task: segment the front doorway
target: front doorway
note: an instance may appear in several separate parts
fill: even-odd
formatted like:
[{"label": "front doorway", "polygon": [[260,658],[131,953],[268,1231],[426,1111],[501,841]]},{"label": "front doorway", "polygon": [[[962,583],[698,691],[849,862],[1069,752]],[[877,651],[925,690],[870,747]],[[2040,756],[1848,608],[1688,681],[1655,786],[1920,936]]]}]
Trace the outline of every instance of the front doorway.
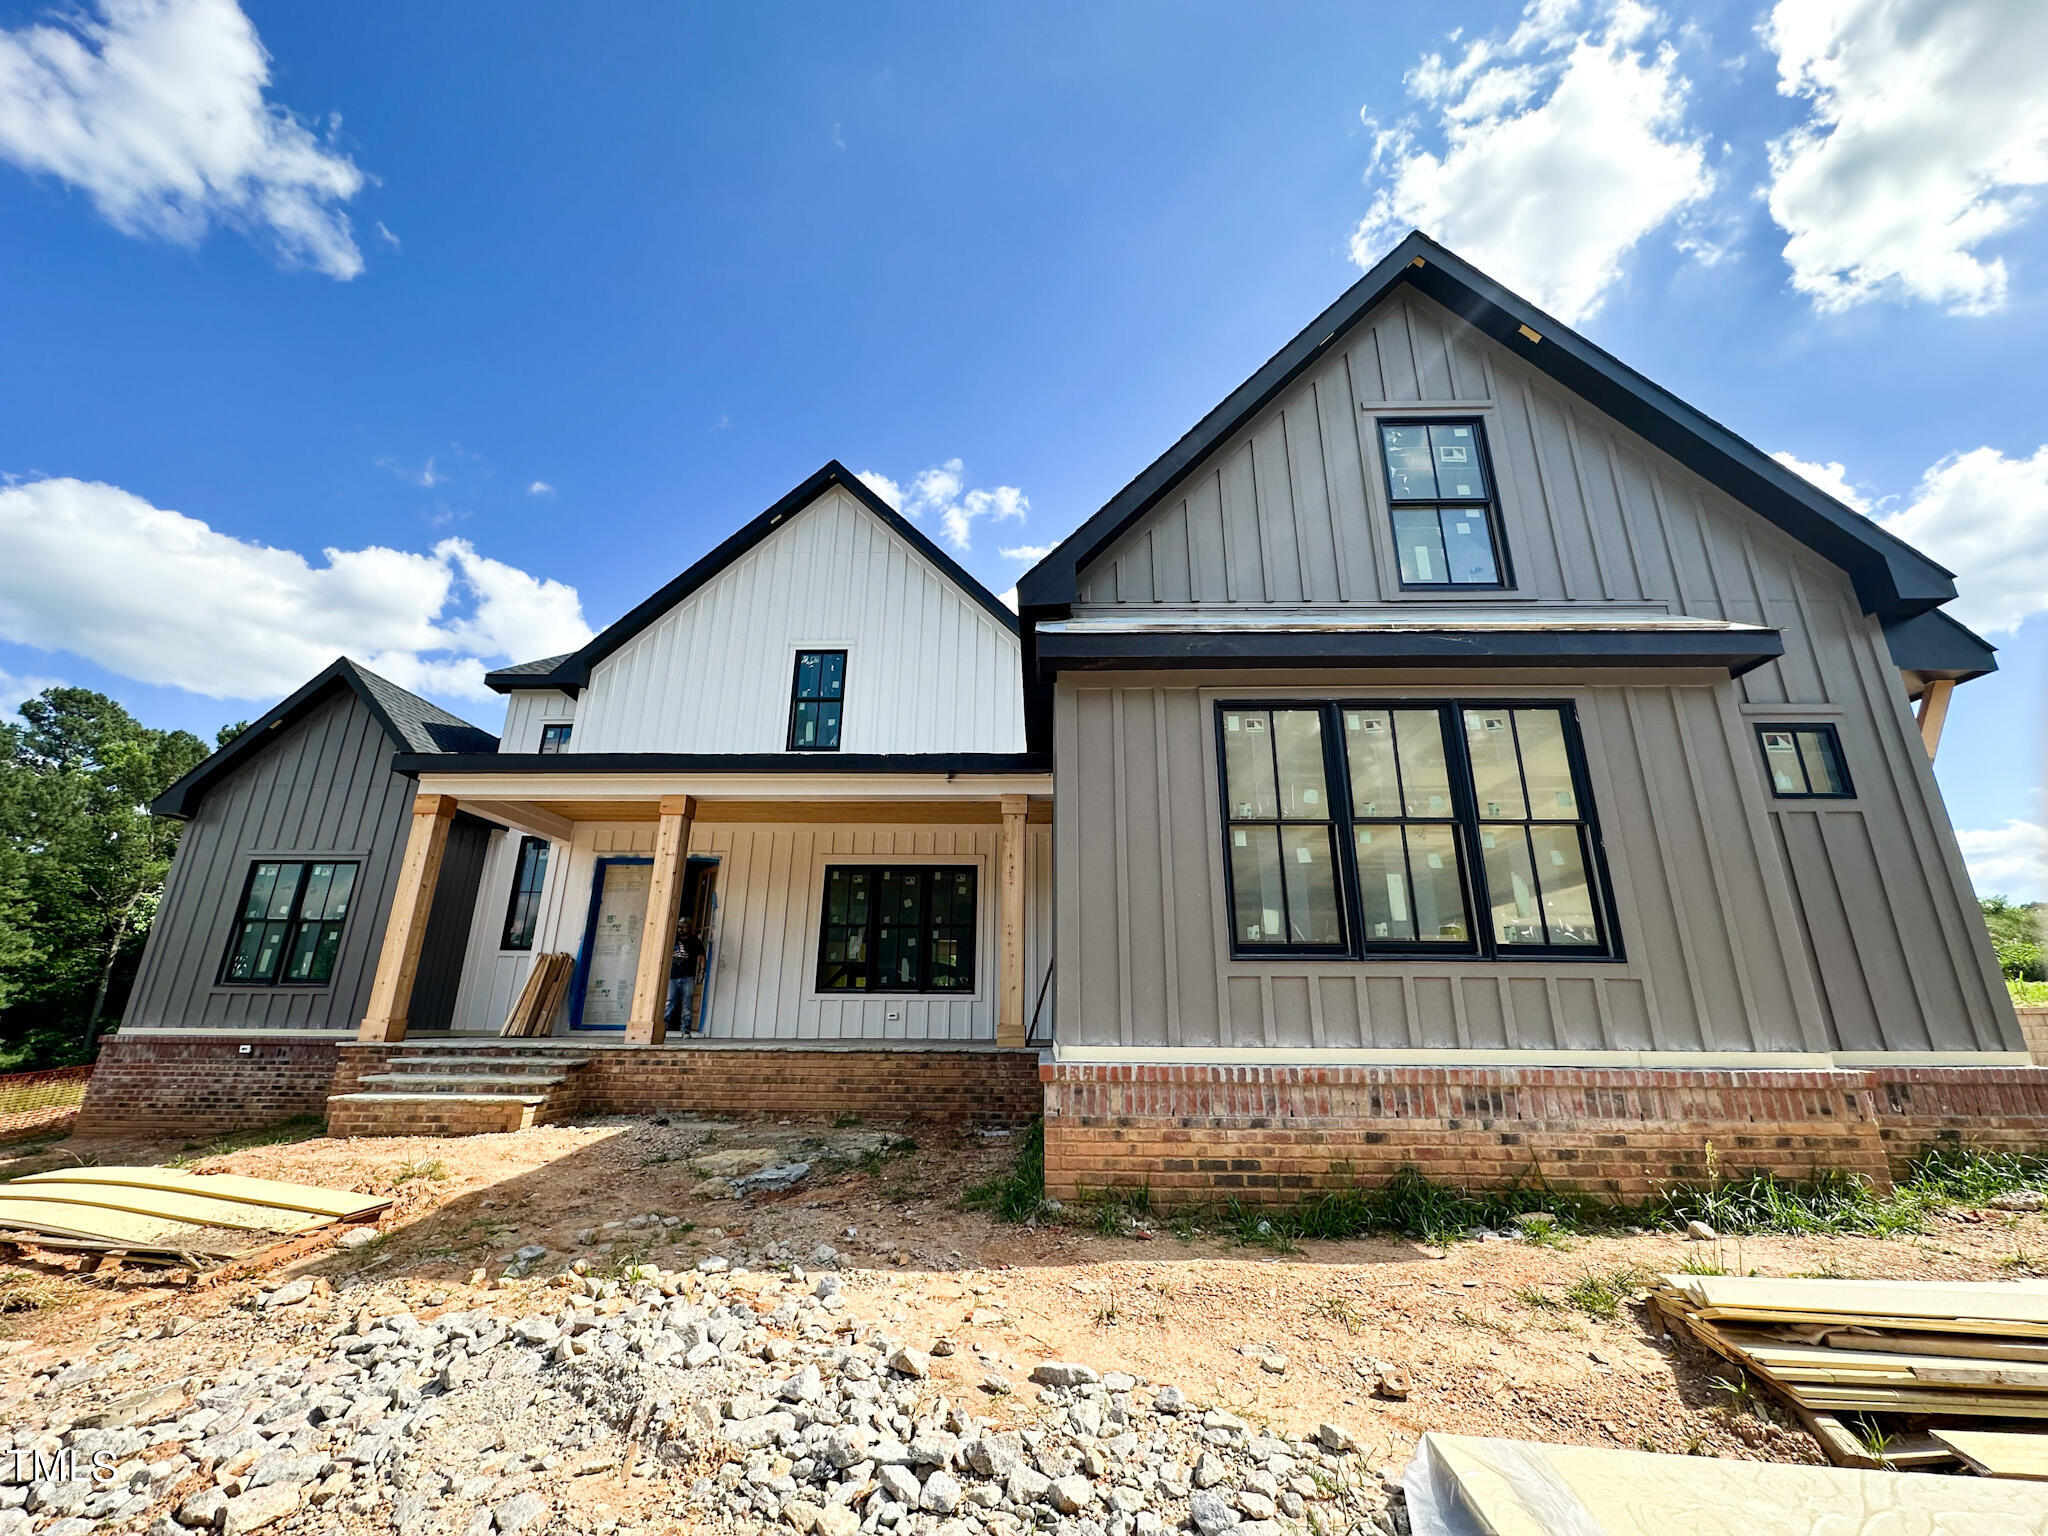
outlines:
[{"label": "front doorway", "polygon": [[710,1013],[711,978],[715,975],[715,953],[717,904],[716,881],[719,860],[709,857],[692,857],[687,860],[682,897],[679,907],[679,920],[688,920],[702,947],[688,1019],[674,1014],[667,1017],[668,1029],[679,1032],[704,1032]]},{"label": "front doorway", "polygon": [[[595,865],[586,928],[571,988],[571,1029],[592,1032],[623,1032],[631,1015],[636,975],[652,882],[652,858],[634,856],[598,858]],[[709,1017],[710,981],[715,972],[717,858],[691,856],[687,861],[678,918],[687,916],[704,943],[693,1013],[698,1022]]]}]

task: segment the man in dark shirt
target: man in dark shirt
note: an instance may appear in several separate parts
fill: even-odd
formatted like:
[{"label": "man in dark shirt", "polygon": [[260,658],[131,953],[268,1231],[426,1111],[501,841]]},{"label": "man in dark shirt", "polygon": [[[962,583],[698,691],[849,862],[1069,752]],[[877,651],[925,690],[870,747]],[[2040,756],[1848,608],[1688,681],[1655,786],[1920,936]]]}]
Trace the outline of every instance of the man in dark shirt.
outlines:
[{"label": "man in dark shirt", "polygon": [[703,942],[696,936],[692,919],[684,918],[679,922],[670,962],[666,1018],[669,1028],[680,1027],[684,1035],[703,1035],[703,1029],[697,1008],[700,972],[704,955]]}]

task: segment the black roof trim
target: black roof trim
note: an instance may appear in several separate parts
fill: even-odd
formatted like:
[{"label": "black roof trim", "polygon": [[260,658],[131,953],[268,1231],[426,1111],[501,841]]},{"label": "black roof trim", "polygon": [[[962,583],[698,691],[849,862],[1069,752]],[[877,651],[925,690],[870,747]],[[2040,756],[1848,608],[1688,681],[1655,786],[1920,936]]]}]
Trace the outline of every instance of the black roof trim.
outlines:
[{"label": "black roof trim", "polygon": [[545,776],[580,773],[656,773],[661,774],[772,773],[796,775],[917,773],[972,776],[1052,772],[1051,753],[930,753],[890,754],[818,752],[710,754],[681,753],[573,752],[552,754],[399,755],[393,762],[397,772],[524,773]]},{"label": "black roof trim", "polygon": [[484,681],[487,686],[500,693],[523,689],[552,689],[556,687],[550,675],[556,667],[576,653],[570,652],[517,664],[494,670],[486,674]]},{"label": "black roof trim", "polygon": [[1961,682],[1997,671],[1996,648],[1944,612],[1934,611],[1903,620],[1885,622],[1882,630],[1894,663],[1901,671]]},{"label": "black roof trim", "polygon": [[499,739],[341,656],[322,671],[163,791],[149,806],[154,814],[183,819],[191,817],[214,782],[238,769],[269,745],[271,731],[296,722],[340,687],[354,692],[402,754],[428,761],[449,755],[471,756],[493,752]]},{"label": "black roof trim", "polygon": [[[1927,611],[1956,596],[1950,572],[1496,282],[1417,230],[1413,232],[1197,425],[1018,581],[1019,606],[1027,615],[1058,610],[1077,601],[1078,572],[1176,488],[1199,463],[1312,365],[1401,282],[1417,288],[1848,573],[1864,609],[1889,621]],[[1525,325],[1541,338],[1532,342],[1520,332]]]},{"label": "black roof trim", "polygon": [[534,671],[542,663],[528,663],[489,674],[485,682],[500,693],[517,688],[545,688],[575,691],[588,684],[591,669],[758,545],[790,517],[836,486],[846,491],[918,551],[934,567],[1013,633],[1018,632],[1018,619],[998,598],[835,458],[583,646],[544,672]]},{"label": "black roof trim", "polygon": [[1143,670],[1191,668],[1311,668],[1451,666],[1530,667],[1650,666],[1724,669],[1737,676],[1783,654],[1785,645],[1777,630],[1747,629],[1738,631],[1436,630],[1324,631],[1248,630],[1145,631],[1132,633],[1037,633],[1037,663],[1042,677],[1063,670]]}]

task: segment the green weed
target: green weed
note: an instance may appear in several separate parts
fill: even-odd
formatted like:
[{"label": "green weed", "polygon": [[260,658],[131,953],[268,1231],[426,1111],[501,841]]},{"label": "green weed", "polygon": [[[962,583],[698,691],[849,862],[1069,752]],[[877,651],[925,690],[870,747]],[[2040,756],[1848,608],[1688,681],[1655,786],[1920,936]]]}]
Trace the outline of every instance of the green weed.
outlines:
[{"label": "green weed", "polygon": [[1564,1302],[1588,1315],[1602,1319],[1611,1319],[1617,1316],[1621,1307],[1654,1280],[1654,1276],[1637,1266],[1630,1265],[1604,1272],[1588,1271],[1564,1291]]},{"label": "green weed", "polygon": [[1034,1123],[1022,1138],[1012,1169],[995,1178],[970,1187],[963,1193],[962,1202],[967,1208],[984,1210],[1000,1221],[1019,1223],[1036,1218],[1045,1209],[1043,1122]]}]

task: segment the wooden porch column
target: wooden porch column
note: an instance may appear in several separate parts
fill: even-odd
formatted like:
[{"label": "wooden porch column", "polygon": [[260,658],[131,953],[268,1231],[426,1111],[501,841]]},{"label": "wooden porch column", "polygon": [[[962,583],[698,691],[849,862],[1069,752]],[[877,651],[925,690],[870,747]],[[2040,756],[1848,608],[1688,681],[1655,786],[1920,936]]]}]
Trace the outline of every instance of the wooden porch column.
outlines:
[{"label": "wooden porch column", "polygon": [[1939,741],[1955,683],[1949,679],[1932,679],[1926,685],[1919,701],[1916,719],[1924,747],[1931,761],[1935,758]]},{"label": "wooden porch column", "polygon": [[458,810],[456,797],[421,793],[414,800],[410,829],[368,1006],[358,1033],[362,1041],[399,1042],[405,1038],[409,1005],[451,820]]},{"label": "wooden porch column", "polygon": [[1028,796],[1007,794],[1001,798],[1002,823],[998,862],[998,898],[1000,969],[997,1045],[1022,1048],[1027,1037],[1025,954],[1026,889],[1025,852]]},{"label": "wooden porch column", "polygon": [[663,796],[659,803],[660,821],[631,1009],[625,1035],[626,1043],[660,1044],[664,1039],[668,975],[682,895],[689,840],[697,802],[690,796]]}]

